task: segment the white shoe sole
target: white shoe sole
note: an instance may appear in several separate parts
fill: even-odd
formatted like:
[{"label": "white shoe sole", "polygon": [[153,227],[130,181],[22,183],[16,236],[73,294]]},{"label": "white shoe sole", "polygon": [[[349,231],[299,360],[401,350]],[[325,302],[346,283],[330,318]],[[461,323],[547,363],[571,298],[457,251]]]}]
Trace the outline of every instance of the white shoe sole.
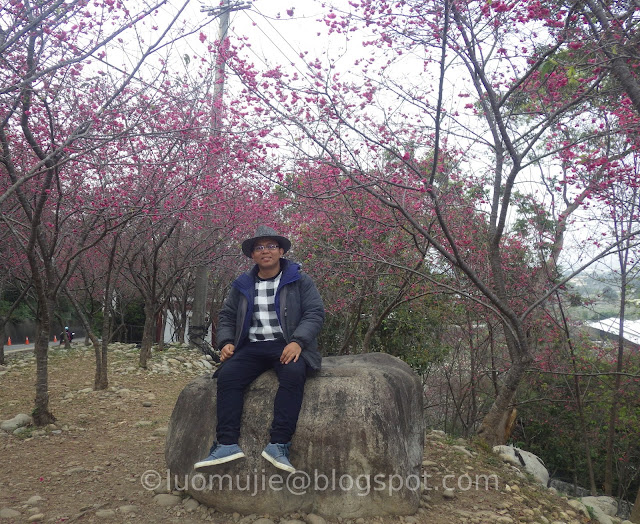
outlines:
[{"label": "white shoe sole", "polygon": [[198,462],[194,464],[194,470],[196,470],[211,466],[217,465],[229,462],[238,459],[245,457],[245,455],[242,451],[229,456],[218,459],[209,460],[205,460]]},{"label": "white shoe sole", "polygon": [[269,462],[277,468],[286,471],[290,473],[293,473],[297,471],[294,467],[283,464],[274,459],[274,458],[264,451],[262,453],[262,457],[269,461]]}]

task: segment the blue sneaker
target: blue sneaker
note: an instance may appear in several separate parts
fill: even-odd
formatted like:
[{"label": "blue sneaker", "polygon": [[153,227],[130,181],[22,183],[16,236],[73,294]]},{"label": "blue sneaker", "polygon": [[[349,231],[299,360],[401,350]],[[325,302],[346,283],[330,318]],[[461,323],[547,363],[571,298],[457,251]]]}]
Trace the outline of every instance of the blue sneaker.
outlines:
[{"label": "blue sneaker", "polygon": [[211,447],[210,454],[204,459],[194,464],[194,469],[197,470],[205,468],[209,466],[226,463],[238,459],[245,457],[245,455],[238,444],[224,445],[214,442],[213,446]]},{"label": "blue sneaker", "polygon": [[290,472],[295,472],[296,470],[289,461],[289,451],[291,444],[290,442],[285,444],[275,443],[269,443],[262,452],[262,456],[270,462],[277,468]]}]

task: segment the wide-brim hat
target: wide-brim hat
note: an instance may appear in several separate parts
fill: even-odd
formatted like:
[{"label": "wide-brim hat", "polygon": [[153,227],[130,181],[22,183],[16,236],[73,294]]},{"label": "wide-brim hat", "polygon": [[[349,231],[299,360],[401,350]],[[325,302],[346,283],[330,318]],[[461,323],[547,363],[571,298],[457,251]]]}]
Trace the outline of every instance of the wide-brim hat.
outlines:
[{"label": "wide-brim hat", "polygon": [[254,236],[243,241],[242,246],[242,251],[246,256],[251,258],[254,244],[258,240],[262,238],[271,238],[277,241],[279,245],[284,251],[285,253],[291,248],[291,242],[287,238],[280,235],[273,229],[267,226],[260,225],[257,229]]}]

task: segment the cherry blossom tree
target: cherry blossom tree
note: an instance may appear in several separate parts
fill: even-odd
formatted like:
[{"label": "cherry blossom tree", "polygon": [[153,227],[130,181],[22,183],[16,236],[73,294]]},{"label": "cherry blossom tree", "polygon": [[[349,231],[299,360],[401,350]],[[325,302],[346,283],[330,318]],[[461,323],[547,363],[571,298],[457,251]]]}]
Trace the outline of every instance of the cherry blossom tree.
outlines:
[{"label": "cherry blossom tree", "polygon": [[[83,163],[85,155],[106,147],[113,141],[131,134],[139,123],[153,116],[154,104],[172,84],[170,60],[172,46],[177,40],[198,32],[211,19],[183,21],[188,2],[174,9],[169,1],[137,3],[135,7],[112,1],[99,2],[51,0],[35,3],[4,2],[0,32],[1,85],[0,92],[0,144],[2,148],[2,188],[0,207],[18,205],[22,216],[12,224],[3,217],[4,223],[23,244],[38,300],[37,333],[34,339],[37,369],[34,421],[40,426],[56,419],[49,410],[47,347],[53,309],[58,295],[72,275],[79,256],[92,247],[118,220],[120,213],[99,191],[100,172],[87,172]],[[71,215],[58,216],[58,210],[71,210],[82,204],[71,191],[79,185],[97,193],[87,201],[93,203],[93,215],[85,215],[87,229],[71,241],[61,237],[58,227]],[[126,112],[133,92],[144,92],[147,107],[133,113]],[[125,177],[117,190],[126,194]],[[153,64],[149,58],[156,56],[159,60]]]},{"label": "cherry blossom tree", "polygon": [[[323,20],[329,34],[346,41],[344,57],[322,59],[302,54],[307,65],[303,75],[277,67],[245,76],[245,86],[261,99],[269,114],[291,130],[281,138],[301,167],[323,180],[327,166],[339,172],[342,182],[355,207],[365,193],[393,213],[394,220],[437,254],[437,263],[460,277],[456,288],[500,321],[508,363],[501,372],[497,393],[477,433],[491,444],[502,442],[520,381],[537,357],[531,338],[532,328],[544,318],[539,309],[564,281],[614,249],[619,240],[587,235],[586,243],[597,248],[565,275],[560,273],[559,263],[568,235],[577,229],[572,217],[607,186],[608,166],[615,161],[599,148],[599,136],[618,136],[622,146],[615,153],[623,157],[633,146],[624,140],[637,128],[637,114],[629,113],[630,100],[608,68],[599,66],[600,55],[582,43],[590,28],[575,6],[529,2],[464,2],[450,1],[385,3],[364,0],[350,3],[348,11],[332,8]],[[535,245],[514,228],[513,217],[524,193],[533,204],[530,209],[552,209],[552,224],[543,243]],[[369,56],[356,56],[347,72],[340,62],[350,59],[353,44],[364,44]],[[421,207],[413,207],[395,193],[398,187],[414,194]],[[326,198],[332,195],[322,191],[308,197]],[[527,253],[528,247],[536,247],[538,255]]]}]

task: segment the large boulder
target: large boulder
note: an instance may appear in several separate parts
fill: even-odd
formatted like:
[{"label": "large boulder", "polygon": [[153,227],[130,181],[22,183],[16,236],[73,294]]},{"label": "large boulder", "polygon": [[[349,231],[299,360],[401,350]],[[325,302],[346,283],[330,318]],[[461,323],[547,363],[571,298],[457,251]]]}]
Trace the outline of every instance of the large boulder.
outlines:
[{"label": "large boulder", "polygon": [[246,390],[240,443],[247,458],[219,466],[213,475],[194,474],[193,464],[207,455],[215,436],[216,418],[216,379],[206,376],[195,379],[180,393],[170,420],[164,455],[173,480],[195,499],[220,511],[277,515],[301,512],[321,514],[330,517],[366,517],[376,515],[403,515],[415,513],[419,507],[421,488],[420,467],[423,453],[424,435],[421,381],[408,365],[397,358],[381,353],[352,356],[328,357],[323,360],[322,370],[308,379],[297,429],[292,441],[291,461],[299,471],[290,475],[275,468],[261,457],[261,452],[268,441],[277,379],[273,370],[262,375]]},{"label": "large boulder", "polygon": [[536,481],[546,487],[549,480],[549,474],[542,460],[538,456],[531,453],[512,446],[502,445],[494,446],[493,451],[499,455],[503,460],[519,468],[523,468],[534,477]]},{"label": "large boulder", "polygon": [[581,498],[581,502],[586,506],[594,508],[592,509],[599,508],[606,516],[616,516],[618,509],[618,504],[616,499],[612,497],[608,496],[586,496]]}]

